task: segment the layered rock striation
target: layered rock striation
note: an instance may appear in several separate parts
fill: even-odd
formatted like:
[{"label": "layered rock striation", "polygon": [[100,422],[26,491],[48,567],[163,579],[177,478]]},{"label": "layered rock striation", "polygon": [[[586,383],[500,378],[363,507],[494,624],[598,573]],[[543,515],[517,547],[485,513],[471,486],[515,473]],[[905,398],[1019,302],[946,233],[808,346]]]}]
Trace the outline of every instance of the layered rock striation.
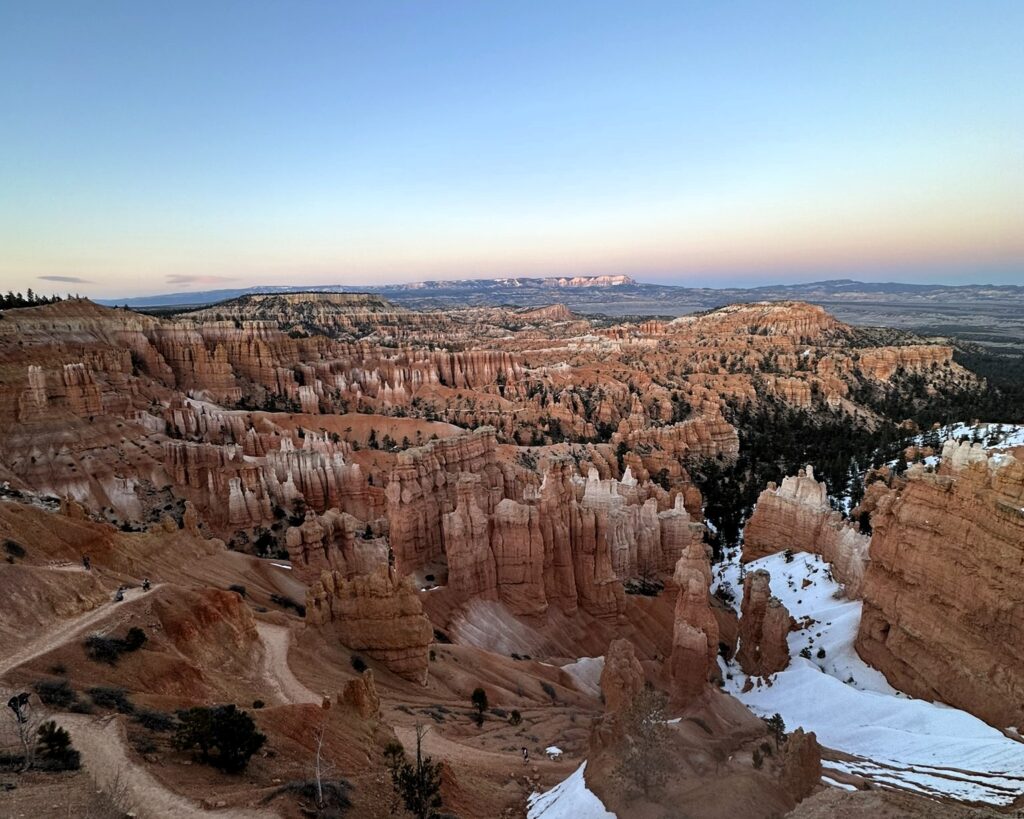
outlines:
[{"label": "layered rock striation", "polygon": [[323,573],[320,579],[308,589],[306,599],[306,618],[308,623],[333,633],[342,644],[377,660],[393,672],[407,679],[425,684],[428,670],[428,648],[434,637],[430,621],[425,615],[415,588],[408,578],[400,578],[385,565],[369,575],[359,575],[349,580],[333,571]]},{"label": "layered rock striation", "polygon": [[872,517],[871,561],[863,583],[864,609],[856,643],[857,652],[896,687],[918,697],[939,700],[971,712],[999,728],[1024,725],[1024,462],[1007,454],[986,454],[980,447],[946,441],[937,474],[915,464],[907,471],[905,482],[880,499]]}]

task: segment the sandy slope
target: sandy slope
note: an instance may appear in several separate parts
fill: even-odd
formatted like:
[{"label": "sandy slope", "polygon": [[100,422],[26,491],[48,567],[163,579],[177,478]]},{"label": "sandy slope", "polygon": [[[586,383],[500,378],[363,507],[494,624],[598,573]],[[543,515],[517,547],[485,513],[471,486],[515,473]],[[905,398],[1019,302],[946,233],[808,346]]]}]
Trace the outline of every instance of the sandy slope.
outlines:
[{"label": "sandy slope", "polygon": [[[130,609],[135,602],[149,594],[139,589],[128,589],[125,594],[125,600],[121,602],[110,601],[78,616],[59,622],[56,627],[43,634],[13,654],[0,658],[0,676],[58,647],[80,635],[90,627],[100,622],[115,611]],[[164,584],[156,584],[151,588],[151,592],[161,587]]]}]

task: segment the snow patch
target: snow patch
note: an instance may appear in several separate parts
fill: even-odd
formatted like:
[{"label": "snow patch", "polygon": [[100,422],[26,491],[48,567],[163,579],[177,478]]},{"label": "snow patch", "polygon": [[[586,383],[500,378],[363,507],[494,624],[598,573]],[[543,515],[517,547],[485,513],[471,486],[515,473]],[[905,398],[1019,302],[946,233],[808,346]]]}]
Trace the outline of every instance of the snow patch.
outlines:
[{"label": "snow patch", "polygon": [[527,819],[617,819],[616,815],[607,811],[600,799],[587,788],[584,777],[586,761],[574,773],[553,788],[543,793],[534,793],[527,800]]},{"label": "snow patch", "polygon": [[865,664],[853,648],[863,606],[860,601],[842,599],[828,564],[815,554],[796,553],[788,563],[784,554],[774,554],[740,568],[738,550],[717,571],[718,583],[728,583],[741,595],[741,572],[762,568],[770,571],[772,593],[786,605],[792,616],[806,627],[789,635],[791,666],[767,680],[753,678],[754,688],[743,694],[742,689],[747,678],[737,664],[720,660],[727,690],[762,717],[780,713],[789,731],[799,727],[815,732],[822,745],[857,757],[853,762],[825,762],[828,768],[919,793],[998,805],[1010,805],[1024,789],[1024,746],[964,711],[914,698],[894,689],[878,671]]},{"label": "snow patch", "polygon": [[573,680],[580,692],[596,698],[600,698],[600,679],[604,666],[604,656],[597,657],[583,657],[574,662],[566,664],[562,668]]}]

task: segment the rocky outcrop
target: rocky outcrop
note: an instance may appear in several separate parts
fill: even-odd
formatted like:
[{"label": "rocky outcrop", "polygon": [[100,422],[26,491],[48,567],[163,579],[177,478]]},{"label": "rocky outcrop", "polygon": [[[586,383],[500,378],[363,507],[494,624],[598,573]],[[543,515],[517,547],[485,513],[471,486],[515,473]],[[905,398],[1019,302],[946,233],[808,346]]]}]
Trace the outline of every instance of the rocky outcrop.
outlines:
[{"label": "rocky outcrop", "polygon": [[821,782],[822,771],[821,760],[821,749],[813,732],[805,732],[801,727],[787,735],[780,754],[780,781],[786,791],[797,801],[803,800],[816,790]]},{"label": "rocky outcrop", "polygon": [[482,428],[472,433],[437,441],[399,453],[386,490],[391,548],[395,551],[398,566],[407,570],[418,568],[444,554],[443,516],[454,510],[458,502],[458,476],[464,473],[475,475],[480,479],[475,491],[480,509],[491,514],[499,502],[507,496],[504,472],[496,456],[496,437],[493,428]]},{"label": "rocky outcrop", "polygon": [[443,514],[442,525],[448,565],[448,586],[461,598],[496,599],[498,581],[494,555],[489,536],[489,522],[487,514],[477,503],[476,496],[479,491],[480,478],[475,475],[465,474],[460,476],[457,488],[457,502],[454,511]]},{"label": "rocky outcrop", "polygon": [[792,626],[792,619],[786,607],[776,598],[771,595],[770,574],[762,569],[746,573],[739,626],[739,648],[736,656],[744,673],[750,676],[768,676],[786,668],[790,660],[787,638]]},{"label": "rocky outcrop", "polygon": [[606,713],[616,714],[630,704],[634,696],[642,690],[645,680],[643,668],[636,656],[633,644],[627,639],[620,638],[611,641],[604,658],[604,663],[599,683]]},{"label": "rocky outcrop", "polygon": [[669,665],[669,674],[673,704],[681,706],[688,704],[702,692],[709,678],[717,673],[717,660],[719,640],[718,622],[709,604],[709,589],[712,577],[709,563],[702,544],[696,544],[678,561],[673,578],[679,589],[674,613],[673,642]]},{"label": "rocky outcrop", "polygon": [[369,574],[388,563],[388,547],[386,537],[376,535],[371,525],[337,509],[330,509],[322,515],[307,510],[303,524],[289,527],[285,534],[285,542],[295,575],[299,579],[308,581],[318,578],[323,570],[334,570],[347,577],[356,574]]},{"label": "rocky outcrop", "polygon": [[433,629],[423,610],[415,589],[409,578],[400,578],[386,566],[371,574],[359,575],[348,581],[336,571],[322,573],[321,578],[308,589],[306,599],[306,618],[308,623],[335,634],[342,644],[376,659],[399,676],[425,684],[428,670],[428,648],[433,638]]},{"label": "rocky outcrop", "polygon": [[861,350],[859,360],[859,367],[866,376],[887,382],[899,369],[910,372],[925,372],[932,368],[951,364],[953,360],[953,351],[951,347],[940,345],[907,345],[900,346]]},{"label": "rocky outcrop", "polygon": [[939,700],[974,713],[999,728],[1024,727],[1024,576],[1021,563],[1024,546],[1024,462],[1007,454],[986,454],[980,447],[948,441],[936,475],[915,464],[906,472],[906,481],[881,498],[872,517],[871,561],[863,584],[864,609],[855,648],[863,658],[884,673],[892,685],[917,697]]},{"label": "rocky outcrop", "polygon": [[760,494],[753,514],[745,526],[742,560],[747,562],[788,549],[818,554],[832,565],[835,578],[842,583],[850,596],[858,596],[868,560],[869,538],[830,507],[825,484],[815,480],[812,467],[808,466],[795,476],[787,477],[778,488],[773,482]]},{"label": "rocky outcrop", "polygon": [[380,699],[377,693],[372,670],[367,669],[357,677],[347,681],[338,699],[339,706],[365,720],[379,718],[380,714]]}]

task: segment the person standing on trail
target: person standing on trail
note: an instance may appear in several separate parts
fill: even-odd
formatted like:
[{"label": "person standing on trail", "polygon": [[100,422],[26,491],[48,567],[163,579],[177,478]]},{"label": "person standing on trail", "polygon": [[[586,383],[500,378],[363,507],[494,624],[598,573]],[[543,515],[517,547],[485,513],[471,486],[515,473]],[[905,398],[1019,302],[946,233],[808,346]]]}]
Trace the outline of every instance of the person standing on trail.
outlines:
[{"label": "person standing on trail", "polygon": [[145,578],[142,584],[142,589],[144,593],[150,590],[151,586],[150,580],[147,578]]},{"label": "person standing on trail", "polygon": [[82,561],[84,567],[86,571],[91,571],[91,558],[87,555],[83,555]]},{"label": "person standing on trail", "polygon": [[522,749],[522,755],[524,764],[528,764],[529,760],[529,752],[527,747],[523,746]]}]

